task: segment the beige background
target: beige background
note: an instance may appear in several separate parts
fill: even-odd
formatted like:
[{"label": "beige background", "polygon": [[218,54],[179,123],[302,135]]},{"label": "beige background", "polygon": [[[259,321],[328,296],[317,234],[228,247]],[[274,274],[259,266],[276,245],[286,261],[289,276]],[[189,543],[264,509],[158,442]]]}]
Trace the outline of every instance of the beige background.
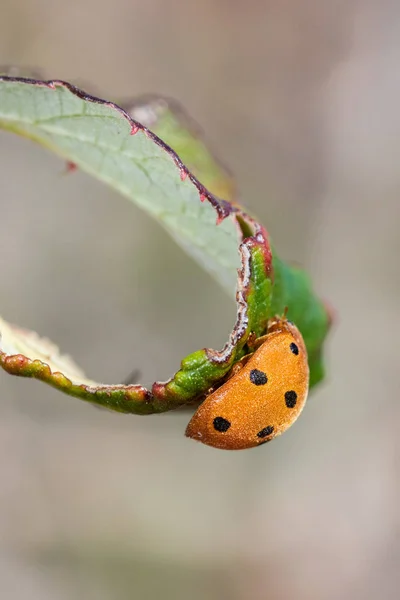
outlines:
[{"label": "beige background", "polygon": [[[236,174],[244,202],[266,223],[282,256],[304,264],[312,273],[317,290],[333,304],[338,318],[327,348],[329,379],[313,394],[300,421],[286,435],[258,451],[225,453],[196,444],[183,437],[188,414],[134,417],[104,413],[37,383],[0,375],[0,597],[15,600],[102,599],[312,600],[398,598],[400,549],[398,469],[399,387],[399,266],[400,123],[399,114],[400,4],[391,0],[304,1],[206,0],[202,2],[117,0],[21,1],[3,0],[0,27],[0,63],[38,66],[46,76],[78,82],[113,100],[155,91],[177,98],[203,127],[212,146]],[[1,314],[7,319],[46,334],[77,359],[91,377],[116,383],[138,366],[146,383],[169,376],[186,353],[203,346],[222,346],[233,321],[234,310],[219,287],[186,258],[161,229],[127,201],[80,172],[63,177],[63,163],[27,141],[0,134],[0,256]]]}]

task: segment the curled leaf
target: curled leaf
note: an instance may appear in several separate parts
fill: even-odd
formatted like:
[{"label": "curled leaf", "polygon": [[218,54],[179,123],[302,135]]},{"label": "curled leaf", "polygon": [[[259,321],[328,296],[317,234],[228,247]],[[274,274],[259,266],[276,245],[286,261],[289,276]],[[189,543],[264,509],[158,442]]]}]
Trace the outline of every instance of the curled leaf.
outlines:
[{"label": "curled leaf", "polygon": [[155,382],[150,391],[140,385],[106,385],[89,380],[68,356],[61,355],[57,347],[47,339],[41,338],[35,333],[7,323],[0,318],[0,366],[10,374],[39,379],[68,394],[104,407],[127,413],[146,414],[161,412],[201,399],[209,388],[220,382],[237,360],[243,356],[243,349],[250,334],[260,322],[266,323],[268,316],[268,304],[254,301],[263,293],[268,273],[271,267],[271,254],[265,250],[269,244],[260,231],[256,237],[246,239],[241,245],[242,268],[239,273],[237,295],[238,315],[236,325],[225,347],[220,352],[209,349],[204,349],[191,354],[182,361],[180,369],[169,382]]},{"label": "curled leaf", "polygon": [[[212,387],[220,384],[236,362],[252,350],[247,345],[250,335],[260,337],[266,332],[268,319],[286,310],[303,334],[308,351],[312,384],[323,376],[322,346],[329,324],[329,317],[323,304],[314,294],[306,274],[283,263],[271,249],[266,230],[236,203],[234,184],[226,171],[210,153],[197,133],[171,104],[160,100],[136,104],[127,112],[117,105],[90,95],[68,83],[60,81],[44,81],[5,76],[0,78],[0,127],[32,139],[61,156],[71,164],[95,176],[120,192],[157,219],[180,245],[221,283],[231,294],[236,280],[237,320],[229,340],[221,351],[206,349],[195,352],[184,359],[178,372],[167,382],[155,382],[150,391],[140,385],[105,385],[88,380],[70,359],[60,355],[55,346],[32,333],[0,321],[0,365],[11,374],[40,379],[69,394],[118,411],[145,414],[164,411],[202,399]],[[198,176],[212,189],[213,194],[199,181]],[[222,200],[214,194],[222,195],[229,200]],[[141,114],[146,124],[138,122]],[[147,125],[154,127],[156,134]]]}]

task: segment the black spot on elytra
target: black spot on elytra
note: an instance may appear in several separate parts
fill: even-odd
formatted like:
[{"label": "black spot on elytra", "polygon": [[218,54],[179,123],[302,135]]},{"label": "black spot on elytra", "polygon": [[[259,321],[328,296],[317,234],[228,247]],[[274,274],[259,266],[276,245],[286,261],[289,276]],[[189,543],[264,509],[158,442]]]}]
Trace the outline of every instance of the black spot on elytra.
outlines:
[{"label": "black spot on elytra", "polygon": [[272,434],[274,430],[274,427],[272,426],[267,426],[256,435],[260,438],[263,438],[268,436]]},{"label": "black spot on elytra", "polygon": [[257,369],[254,369],[250,371],[250,380],[253,384],[258,386],[263,385],[264,385],[268,382],[268,378],[266,374],[266,373]]},{"label": "black spot on elytra", "polygon": [[285,394],[285,402],[287,407],[290,408],[294,408],[296,404],[297,400],[297,395],[295,391],[287,391]]},{"label": "black spot on elytra", "polygon": [[216,431],[221,432],[225,432],[230,428],[231,424],[230,422],[222,417],[216,417],[213,422],[214,427]]},{"label": "black spot on elytra", "polygon": [[299,354],[299,350],[297,345],[293,342],[290,345],[290,349],[293,354],[297,355]]}]

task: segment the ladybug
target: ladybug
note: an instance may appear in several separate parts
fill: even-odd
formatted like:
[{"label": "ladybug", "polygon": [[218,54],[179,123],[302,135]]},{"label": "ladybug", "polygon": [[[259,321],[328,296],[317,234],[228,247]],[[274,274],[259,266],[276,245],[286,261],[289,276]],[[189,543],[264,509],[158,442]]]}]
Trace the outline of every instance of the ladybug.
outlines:
[{"label": "ladybug", "polygon": [[295,325],[284,317],[269,320],[267,334],[254,342],[255,352],[249,356],[244,357],[233,369],[230,378],[207,397],[194,414],[186,430],[186,436],[213,447],[230,450],[244,449],[258,446],[271,440],[288,429],[300,415],[307,399],[309,383],[309,371],[306,347],[300,332]]}]

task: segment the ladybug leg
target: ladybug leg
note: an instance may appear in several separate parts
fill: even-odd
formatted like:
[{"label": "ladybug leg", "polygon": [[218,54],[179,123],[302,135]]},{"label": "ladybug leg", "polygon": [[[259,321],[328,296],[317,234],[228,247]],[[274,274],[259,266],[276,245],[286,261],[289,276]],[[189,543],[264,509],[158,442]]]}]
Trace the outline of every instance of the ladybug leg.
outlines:
[{"label": "ladybug leg", "polygon": [[244,366],[248,360],[249,359],[249,355],[247,355],[243,357],[233,366],[229,375],[229,378],[237,374]]},{"label": "ladybug leg", "polygon": [[262,336],[257,338],[254,333],[251,333],[247,341],[247,345],[250,349],[254,351],[255,350],[265,342],[267,338],[267,335]]},{"label": "ladybug leg", "polygon": [[122,383],[123,385],[128,386],[137,383],[141,375],[140,371],[138,369],[134,369],[129,375],[129,376],[124,379]]},{"label": "ladybug leg", "polygon": [[268,323],[267,333],[257,338],[255,333],[251,332],[248,338],[247,343],[248,348],[253,351],[260,347],[263,343],[267,341],[269,333],[283,329],[284,324],[286,324],[287,320],[286,316],[288,308],[286,306],[283,317],[276,316],[270,319]]},{"label": "ladybug leg", "polygon": [[229,374],[225,380],[226,381],[228,380],[239,372],[245,365],[251,357],[252,355],[250,354],[243,357],[234,365],[229,373]]},{"label": "ladybug leg", "polygon": [[253,332],[251,332],[248,338],[247,342],[247,346],[252,349],[254,348],[257,340],[256,334]]}]

